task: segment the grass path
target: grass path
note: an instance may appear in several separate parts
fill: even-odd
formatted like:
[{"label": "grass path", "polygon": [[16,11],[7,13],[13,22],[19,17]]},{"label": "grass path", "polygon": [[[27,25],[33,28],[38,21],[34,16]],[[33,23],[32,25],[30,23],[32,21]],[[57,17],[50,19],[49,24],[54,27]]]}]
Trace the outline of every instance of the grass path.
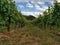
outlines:
[{"label": "grass path", "polygon": [[31,28],[33,27],[26,28],[28,27],[25,27],[20,30],[17,30],[4,33],[1,33],[0,36],[0,45],[60,45],[60,36],[57,36],[53,34],[48,32],[49,31],[40,30],[39,28],[35,27]]}]

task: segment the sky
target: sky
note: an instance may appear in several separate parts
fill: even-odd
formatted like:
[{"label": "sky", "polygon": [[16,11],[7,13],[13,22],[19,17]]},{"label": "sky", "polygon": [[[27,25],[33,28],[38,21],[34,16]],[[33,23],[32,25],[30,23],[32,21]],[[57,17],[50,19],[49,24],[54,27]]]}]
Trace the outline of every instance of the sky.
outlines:
[{"label": "sky", "polygon": [[[17,3],[15,3],[19,12],[20,10],[23,15],[28,15],[26,16],[31,15],[37,17],[40,15],[38,14],[44,14],[42,13],[46,10],[47,11],[48,10],[48,6],[53,6],[53,0],[13,0]],[[57,1],[60,2],[60,0]]]}]

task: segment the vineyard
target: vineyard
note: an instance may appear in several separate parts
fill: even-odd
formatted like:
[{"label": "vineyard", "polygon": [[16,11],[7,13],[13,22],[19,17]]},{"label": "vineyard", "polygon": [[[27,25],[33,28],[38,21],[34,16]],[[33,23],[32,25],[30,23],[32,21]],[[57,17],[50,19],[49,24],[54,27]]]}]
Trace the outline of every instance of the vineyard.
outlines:
[{"label": "vineyard", "polygon": [[25,16],[20,12],[18,10],[15,4],[15,1],[9,0],[0,0],[0,45],[60,45],[60,3],[59,3],[55,0],[54,2],[54,6],[50,6],[48,7],[48,11],[44,11],[42,15],[41,13],[38,17],[39,18],[36,18],[32,16]]}]

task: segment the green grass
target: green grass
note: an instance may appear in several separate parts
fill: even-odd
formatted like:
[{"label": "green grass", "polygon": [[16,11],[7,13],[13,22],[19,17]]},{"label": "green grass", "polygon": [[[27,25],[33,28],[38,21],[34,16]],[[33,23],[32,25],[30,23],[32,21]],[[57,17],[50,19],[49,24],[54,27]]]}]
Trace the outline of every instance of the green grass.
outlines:
[{"label": "green grass", "polygon": [[34,26],[30,24],[31,25],[26,25],[25,27],[21,28],[20,29],[20,30],[11,31],[10,33],[6,32],[8,33],[0,34],[0,45],[60,45],[60,36],[54,35],[56,34],[49,33],[50,30],[43,30],[39,28],[36,26]]}]

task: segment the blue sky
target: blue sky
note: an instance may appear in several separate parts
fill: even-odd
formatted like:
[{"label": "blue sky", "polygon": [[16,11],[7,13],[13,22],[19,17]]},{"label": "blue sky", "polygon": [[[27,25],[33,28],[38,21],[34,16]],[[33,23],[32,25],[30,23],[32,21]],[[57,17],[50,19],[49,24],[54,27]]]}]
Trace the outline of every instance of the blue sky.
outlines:
[{"label": "blue sky", "polygon": [[[21,13],[28,16],[29,15],[34,15],[32,16],[38,17],[39,14],[41,14],[46,10],[47,12],[48,6],[53,6],[53,1],[51,0],[13,0],[17,3],[15,3],[17,7],[18,11],[21,11]],[[59,1],[60,1],[60,0],[59,0]]]}]

